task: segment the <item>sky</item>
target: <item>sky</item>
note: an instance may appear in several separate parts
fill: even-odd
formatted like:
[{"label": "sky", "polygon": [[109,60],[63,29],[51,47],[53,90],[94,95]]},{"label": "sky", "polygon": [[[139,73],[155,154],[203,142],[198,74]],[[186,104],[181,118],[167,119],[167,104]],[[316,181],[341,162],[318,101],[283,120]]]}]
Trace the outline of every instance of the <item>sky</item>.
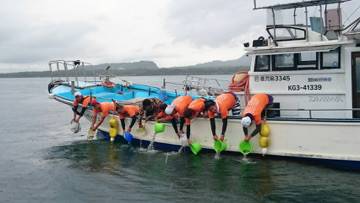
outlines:
[{"label": "sky", "polygon": [[[79,59],[94,64],[112,62],[130,62],[142,60],[152,60],[161,67],[165,67],[189,65],[217,60],[228,60],[238,58],[244,54],[243,43],[254,39],[265,34],[265,12],[261,10],[253,11],[253,0],[120,0],[17,0],[0,0],[0,72],[8,72],[42,70],[47,70],[48,61],[56,59],[74,60]],[[346,4],[344,19],[354,11],[360,4],[359,0]],[[279,3],[291,0],[258,0],[260,5]],[[359,16],[360,10],[356,10],[355,15]]]}]

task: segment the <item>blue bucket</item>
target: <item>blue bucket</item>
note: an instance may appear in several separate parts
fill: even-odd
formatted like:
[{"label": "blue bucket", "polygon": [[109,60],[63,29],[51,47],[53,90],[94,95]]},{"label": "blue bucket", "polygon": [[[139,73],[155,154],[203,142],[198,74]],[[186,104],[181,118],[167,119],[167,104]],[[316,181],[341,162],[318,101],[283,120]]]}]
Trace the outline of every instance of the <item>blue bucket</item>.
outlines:
[{"label": "blue bucket", "polygon": [[125,140],[129,142],[130,144],[131,140],[132,142],[133,136],[131,133],[127,132],[125,132],[124,136]]}]

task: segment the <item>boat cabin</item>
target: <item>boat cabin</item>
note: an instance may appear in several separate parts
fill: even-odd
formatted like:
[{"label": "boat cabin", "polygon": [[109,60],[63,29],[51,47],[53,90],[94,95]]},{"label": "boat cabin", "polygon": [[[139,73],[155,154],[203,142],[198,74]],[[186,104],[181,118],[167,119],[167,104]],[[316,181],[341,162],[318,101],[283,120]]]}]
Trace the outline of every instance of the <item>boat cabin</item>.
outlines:
[{"label": "boat cabin", "polygon": [[251,94],[262,93],[264,92],[273,95],[275,104],[273,106],[274,110],[278,108],[276,115],[281,117],[290,118],[317,119],[360,119],[360,21],[360,17],[346,27],[342,26],[341,9],[340,5],[348,0],[311,0],[297,3],[281,4],[272,6],[256,7],[256,1],[254,1],[254,9],[268,9],[268,24],[266,28],[268,36],[261,36],[251,43],[245,43],[247,54],[252,57],[251,65],[249,73],[250,83],[249,89]]}]

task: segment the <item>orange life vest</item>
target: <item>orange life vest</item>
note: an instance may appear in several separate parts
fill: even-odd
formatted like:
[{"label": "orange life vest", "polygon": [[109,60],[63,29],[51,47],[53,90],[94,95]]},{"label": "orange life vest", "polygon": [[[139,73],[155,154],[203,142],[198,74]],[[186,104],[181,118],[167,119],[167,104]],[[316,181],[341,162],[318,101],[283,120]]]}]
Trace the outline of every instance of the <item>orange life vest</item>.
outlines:
[{"label": "orange life vest", "polygon": [[254,119],[256,124],[259,125],[261,122],[261,116],[262,112],[269,103],[269,96],[266,94],[257,94],[252,97],[251,98],[243,112],[243,116],[247,116],[247,114],[248,114],[252,115]]},{"label": "orange life vest", "polygon": [[[83,98],[81,102],[83,108],[87,108],[89,104],[91,99],[90,96],[87,96],[83,97]],[[75,99],[73,103],[73,106],[78,106],[79,104],[79,102]]]},{"label": "orange life vest", "polygon": [[[112,102],[102,102],[101,104],[100,102],[101,114],[102,112],[102,117],[105,117],[109,115],[110,111],[115,111],[115,104]],[[96,115],[100,112],[98,111],[94,108],[94,112],[93,110],[94,115]]]},{"label": "orange life vest", "polygon": [[[204,111],[205,107],[205,100],[204,98],[201,98],[194,100],[189,104],[188,109],[194,110],[193,111],[193,115],[191,116],[195,116],[200,113]],[[191,119],[187,118],[185,118],[185,123],[186,125],[190,125],[191,123]]]},{"label": "orange life vest", "polygon": [[[220,114],[221,118],[223,119],[227,118],[228,114],[228,111],[232,109],[236,103],[236,101],[235,96],[231,93],[225,93],[216,97],[215,102],[217,106],[217,113]],[[210,111],[208,113],[209,118],[213,118],[215,117],[215,113]]]},{"label": "orange life vest", "polygon": [[123,107],[124,112],[123,113],[119,113],[120,120],[121,119],[122,119],[126,117],[132,117],[138,115],[140,111],[140,107],[135,105],[124,105]]},{"label": "orange life vest", "polygon": [[192,97],[187,95],[185,96],[181,96],[177,97],[174,101],[173,99],[172,105],[176,106],[175,107],[175,109],[174,113],[176,113],[181,117],[182,117],[186,109],[192,101]]}]

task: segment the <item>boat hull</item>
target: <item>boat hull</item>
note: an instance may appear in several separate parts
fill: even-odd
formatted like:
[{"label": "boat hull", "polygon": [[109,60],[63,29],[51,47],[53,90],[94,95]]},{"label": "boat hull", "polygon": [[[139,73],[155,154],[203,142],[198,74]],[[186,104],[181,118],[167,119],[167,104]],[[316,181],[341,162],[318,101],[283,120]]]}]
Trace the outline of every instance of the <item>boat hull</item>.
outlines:
[{"label": "boat hull", "polygon": [[[360,129],[360,123],[356,122],[321,122],[299,121],[278,121],[272,120],[267,122],[271,128],[270,139],[270,143],[265,156],[273,156],[303,159],[310,159],[325,163],[341,165],[350,169],[360,170],[360,136],[357,135]],[[204,118],[197,118],[192,123],[192,135],[191,140],[202,145],[203,151],[214,152],[209,120]],[[154,145],[155,149],[166,151],[176,151],[182,146],[170,123],[166,123],[166,129],[164,133],[156,134]],[[239,153],[239,144],[244,137],[239,119],[229,119],[225,140],[228,144],[227,153]],[[146,125],[147,133],[141,133],[141,135],[137,133],[137,126],[133,128],[134,142],[134,146],[140,146],[140,140],[143,147],[146,147],[153,138],[153,128],[154,122],[148,122]],[[109,140],[109,128],[108,121],[108,117],[101,126],[99,132],[100,137]],[[253,154],[262,156],[262,150],[259,144],[259,134],[251,140],[254,148]],[[217,131],[221,129],[222,122],[221,119],[216,119]],[[116,138],[123,142],[122,131]],[[87,117],[90,121],[90,111]]]}]

